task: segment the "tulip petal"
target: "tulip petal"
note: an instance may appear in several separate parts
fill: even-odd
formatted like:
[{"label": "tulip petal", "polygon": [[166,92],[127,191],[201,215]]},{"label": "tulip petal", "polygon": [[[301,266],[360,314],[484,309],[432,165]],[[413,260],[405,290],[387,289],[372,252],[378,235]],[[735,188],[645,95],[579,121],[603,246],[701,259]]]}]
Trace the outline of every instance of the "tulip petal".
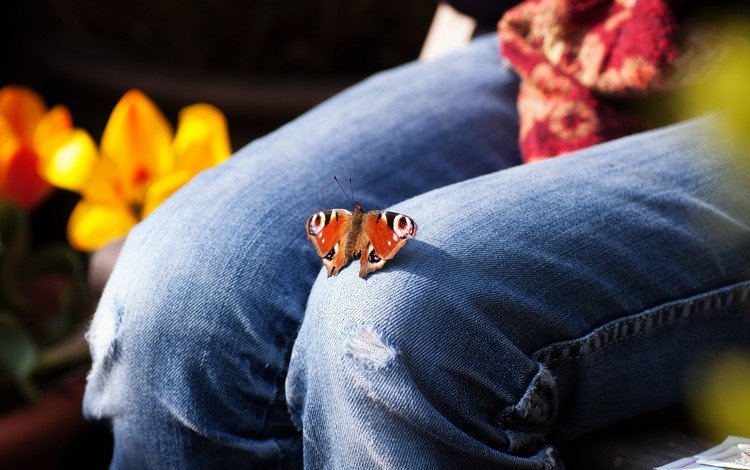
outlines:
[{"label": "tulip petal", "polygon": [[132,211],[123,206],[110,206],[96,203],[84,199],[77,204],[70,217],[68,225],[68,239],[71,246],[77,250],[86,251],[92,251],[115,239],[124,237],[138,221]]},{"label": "tulip petal", "polygon": [[66,107],[59,105],[54,108],[49,112],[45,114],[35,129],[33,137],[33,147],[44,161],[59,147],[61,143],[71,135],[72,131],[72,118],[69,111]]},{"label": "tulip petal", "polygon": [[4,117],[11,125],[17,135],[23,143],[31,144],[35,129],[45,114],[46,107],[42,98],[37,93],[26,87],[10,86],[5,86],[0,91],[0,115]]},{"label": "tulip petal", "polygon": [[54,151],[46,149],[52,153],[42,157],[42,173],[47,180],[54,185],[68,190],[80,192],[89,179],[98,159],[96,145],[86,131],[78,129],[73,131],[66,137],[52,139],[46,144],[51,147],[55,145]]},{"label": "tulip petal", "polygon": [[4,195],[7,177],[7,167],[11,158],[16,152],[20,146],[20,142],[16,135],[16,134],[9,122],[5,118],[0,115],[0,193]]},{"label": "tulip petal", "polygon": [[7,164],[6,171],[7,171],[3,189],[3,196],[25,210],[31,210],[44,200],[51,191],[51,187],[39,172],[39,157],[29,146],[21,145],[11,156]]},{"label": "tulip petal", "polygon": [[173,160],[170,149],[172,130],[166,119],[156,105],[139,90],[131,90],[124,95],[114,109],[104,130],[101,145],[102,158],[112,163],[119,176],[128,201],[134,204],[141,204],[145,196],[145,192],[149,183],[167,173],[172,168]]},{"label": "tulip petal", "polygon": [[203,170],[216,165],[230,157],[231,149],[226,120],[222,112],[216,107],[206,104],[195,104],[182,109],[179,114],[177,132],[172,146],[175,156],[175,169],[188,171],[193,175]]},{"label": "tulip petal", "polygon": [[91,202],[107,205],[128,205],[122,184],[116,170],[111,162],[100,159],[94,163],[94,164],[88,179],[83,185],[81,189],[81,193],[83,197]]},{"label": "tulip petal", "polygon": [[61,136],[69,136],[73,128],[73,119],[70,115],[70,111],[64,106],[61,105],[53,107],[51,111],[44,115],[34,131],[34,147],[41,156],[45,153],[40,150],[48,142]]},{"label": "tulip petal", "polygon": [[178,171],[161,178],[153,183],[149,188],[147,193],[142,211],[142,218],[146,217],[162,203],[191,179],[193,175],[187,171]]}]

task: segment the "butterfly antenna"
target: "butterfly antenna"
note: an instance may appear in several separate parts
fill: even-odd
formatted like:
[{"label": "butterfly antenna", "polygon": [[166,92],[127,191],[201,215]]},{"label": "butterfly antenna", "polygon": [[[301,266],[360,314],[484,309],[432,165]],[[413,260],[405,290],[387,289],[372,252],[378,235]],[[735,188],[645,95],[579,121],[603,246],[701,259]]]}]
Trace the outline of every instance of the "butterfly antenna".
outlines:
[{"label": "butterfly antenna", "polygon": [[333,176],[333,178],[339,186],[340,188],[347,198],[347,200],[348,198],[353,205],[354,203],[354,202],[345,191],[336,176]]},{"label": "butterfly antenna", "polygon": [[351,200],[355,200],[353,192],[352,179],[350,175],[349,179],[350,187],[351,196]]}]

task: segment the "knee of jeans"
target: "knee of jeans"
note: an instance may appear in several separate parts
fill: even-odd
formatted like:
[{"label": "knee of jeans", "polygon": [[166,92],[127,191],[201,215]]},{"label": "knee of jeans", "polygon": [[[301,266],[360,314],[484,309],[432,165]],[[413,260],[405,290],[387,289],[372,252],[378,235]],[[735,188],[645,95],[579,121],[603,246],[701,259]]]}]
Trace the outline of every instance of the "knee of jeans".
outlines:
[{"label": "knee of jeans", "polygon": [[[303,325],[293,350],[287,387],[287,396],[293,416],[303,428],[309,423],[315,428],[355,425],[352,421],[366,416],[375,421],[394,419],[424,427],[427,432],[452,432],[457,446],[473,446],[479,441],[503,452],[521,453],[538,451],[545,441],[557,409],[557,392],[554,378],[548,369],[532,360],[510,341],[501,328],[480,316],[461,314],[455,302],[460,300],[439,291],[447,287],[398,269],[376,273],[364,281],[357,276],[357,267],[349,266],[336,278],[318,277],[310,296]],[[434,428],[437,424],[448,422],[450,430]]]},{"label": "knee of jeans", "polygon": [[[186,213],[177,207],[176,214],[157,215],[131,232],[99,304],[88,334],[94,364],[89,376],[84,409],[89,417],[107,419],[135,419],[143,415],[161,416],[204,435],[262,437],[272,403],[279,400],[280,389],[284,418],[288,419],[283,401],[283,371],[286,353],[299,323],[285,312],[278,298],[270,294],[254,273],[259,268],[242,249],[248,241],[232,230],[214,237],[204,231],[199,237],[188,225],[203,216],[205,225],[213,223],[202,214]],[[187,222],[176,224],[165,223],[164,217],[173,217]],[[253,255],[254,262],[263,263],[262,251]]]}]

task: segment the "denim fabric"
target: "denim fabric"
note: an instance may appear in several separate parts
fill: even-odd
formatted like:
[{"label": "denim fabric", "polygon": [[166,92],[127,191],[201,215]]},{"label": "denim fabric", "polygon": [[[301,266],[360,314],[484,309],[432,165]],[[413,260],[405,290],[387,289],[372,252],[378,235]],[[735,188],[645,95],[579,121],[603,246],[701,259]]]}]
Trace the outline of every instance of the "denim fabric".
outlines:
[{"label": "denim fabric", "polygon": [[[83,408],[88,417],[111,421],[115,436],[114,468],[297,468],[447,468],[468,464],[509,468],[562,467],[550,443],[680,400],[690,365],[707,351],[747,343],[750,331],[750,184],[750,163],[730,161],[730,151],[704,119],[649,132],[548,161],[518,167],[516,80],[500,63],[492,35],[435,63],[407,65],[371,78],[244,149],[224,165],[200,175],[131,232],[88,332],[93,361]],[[330,176],[353,176],[356,197],[367,210],[389,208],[413,216],[421,230],[384,269],[362,281],[353,265],[327,280],[301,226],[309,213],[348,205]]]},{"label": "denim fabric", "polygon": [[688,368],[710,349],[750,343],[750,280],[750,161],[737,166],[720,156],[728,152],[704,119],[620,140],[572,155],[502,171],[435,190],[389,208],[411,215],[420,225],[420,234],[386,269],[363,282],[353,270],[345,270],[333,281],[319,275],[310,296],[306,315],[293,352],[287,384],[287,400],[306,437],[305,460],[314,467],[319,463],[366,465],[377,462],[391,468],[497,464],[505,469],[553,467],[554,454],[543,445],[551,438],[564,439],[680,400]]}]

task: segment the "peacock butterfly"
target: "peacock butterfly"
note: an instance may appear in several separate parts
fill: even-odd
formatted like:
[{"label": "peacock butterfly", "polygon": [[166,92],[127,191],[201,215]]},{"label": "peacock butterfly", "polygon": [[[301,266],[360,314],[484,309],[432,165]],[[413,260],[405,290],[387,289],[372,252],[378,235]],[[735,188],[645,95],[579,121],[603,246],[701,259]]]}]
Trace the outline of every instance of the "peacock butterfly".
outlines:
[{"label": "peacock butterfly", "polygon": [[[354,204],[354,212],[343,209],[333,209],[316,213],[307,218],[305,225],[308,239],[311,241],[328,272],[328,277],[336,275],[354,258],[360,257],[360,277],[364,278],[370,273],[383,268],[386,261],[392,259],[406,243],[408,238],[416,237],[417,225],[413,219],[403,214],[389,211],[373,211],[363,212],[359,202],[353,202],[353,190],[352,197],[347,196]],[[341,188],[338,179],[334,178]]]}]

